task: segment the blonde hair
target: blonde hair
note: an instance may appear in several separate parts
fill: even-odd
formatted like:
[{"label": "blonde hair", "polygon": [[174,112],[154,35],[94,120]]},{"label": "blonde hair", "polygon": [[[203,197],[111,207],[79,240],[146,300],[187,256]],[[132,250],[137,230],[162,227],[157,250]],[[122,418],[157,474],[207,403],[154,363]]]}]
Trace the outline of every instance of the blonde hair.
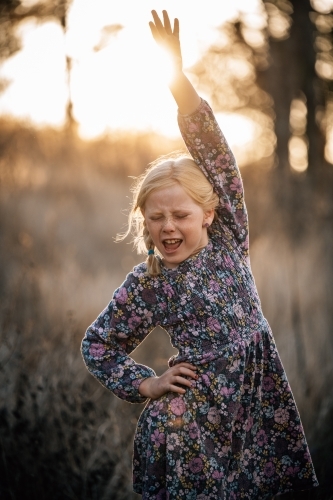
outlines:
[{"label": "blonde hair", "polygon": [[214,209],[218,206],[218,196],[213,190],[212,186],[191,157],[187,155],[175,156],[170,157],[163,157],[150,164],[144,174],[137,178],[132,190],[133,194],[133,201],[129,215],[127,231],[122,235],[118,236],[117,240],[122,240],[131,233],[134,235],[134,245],[139,253],[146,253],[150,250],[146,261],[148,274],[155,276],[161,272],[159,259],[155,256],[155,246],[147,228],[143,213],[146,201],[150,194],[159,189],[166,188],[178,183],[191,198],[202,208],[204,212]]}]

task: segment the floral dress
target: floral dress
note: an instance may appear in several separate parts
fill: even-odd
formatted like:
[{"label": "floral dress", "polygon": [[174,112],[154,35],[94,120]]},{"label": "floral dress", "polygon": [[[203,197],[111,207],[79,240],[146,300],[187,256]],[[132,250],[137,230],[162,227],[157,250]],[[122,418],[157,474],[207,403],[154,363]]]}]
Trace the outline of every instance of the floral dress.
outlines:
[{"label": "floral dress", "polygon": [[293,490],[306,489],[318,484],[294,399],[278,354],[270,328],[262,312],[248,257],[248,229],[241,177],[232,154],[208,104],[204,100],[193,114],[179,117],[180,130],[192,157],[212,184],[220,200],[217,216],[211,227],[207,246],[172,270],[164,268],[158,277],[148,276],[144,262],[134,269],[114,294],[112,301],[88,329],[82,343],[82,353],[89,371],[103,384],[117,396],[133,403],[145,402],[138,390],[141,381],[156,374],[146,366],[135,363],[130,354],[158,324],[167,331],[179,354],[168,361],[170,366],[185,361],[197,365],[199,377],[183,395],[169,392],[157,400],[148,400],[139,420],[134,441],[133,474],[134,491],[142,495],[143,500],[208,500],[271,499],[273,495]]}]

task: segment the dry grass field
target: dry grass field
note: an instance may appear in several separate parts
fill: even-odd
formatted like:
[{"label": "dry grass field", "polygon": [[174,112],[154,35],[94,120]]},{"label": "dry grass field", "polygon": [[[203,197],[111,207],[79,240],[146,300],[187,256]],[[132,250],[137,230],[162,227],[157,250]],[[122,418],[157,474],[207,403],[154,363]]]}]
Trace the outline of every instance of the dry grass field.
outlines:
[{"label": "dry grass field", "polygon": [[[114,243],[114,236],[124,228],[129,200],[130,175],[137,175],[155,157],[182,146],[161,138],[148,136],[118,137],[93,143],[80,141],[68,131],[36,130],[3,121],[0,125],[0,339],[0,498],[4,500],[131,500],[139,497],[131,492],[131,449],[136,420],[143,407],[118,400],[89,375],[82,361],[79,348],[84,331],[111,298],[113,291],[141,258],[135,255],[129,243]],[[321,484],[317,491],[287,498],[332,500],[333,420],[333,336],[332,263],[333,231],[332,216],[319,223],[314,215],[305,234],[295,242],[286,229],[270,195],[269,173],[264,166],[244,167],[243,173],[250,217],[251,237],[251,259],[265,314],[271,325],[299,407]],[[134,357],[161,372],[173,350],[166,334],[162,330],[153,332],[135,352]]]}]

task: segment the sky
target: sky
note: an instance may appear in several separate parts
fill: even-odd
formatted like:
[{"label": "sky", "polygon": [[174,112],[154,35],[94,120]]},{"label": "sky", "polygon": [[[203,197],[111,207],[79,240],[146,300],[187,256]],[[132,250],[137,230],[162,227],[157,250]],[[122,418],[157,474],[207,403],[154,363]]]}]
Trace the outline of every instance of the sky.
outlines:
[{"label": "sky", "polygon": [[[2,76],[11,82],[5,92],[0,95],[0,115],[8,114],[25,119],[39,126],[49,125],[60,128],[64,123],[69,90],[66,73],[66,55],[72,57],[72,68],[70,84],[74,115],[79,125],[79,134],[85,138],[93,138],[116,130],[152,130],[172,137],[179,136],[176,120],[176,106],[167,87],[168,65],[152,39],[148,24],[151,19],[151,10],[155,9],[159,13],[166,7],[171,18],[179,17],[184,66],[188,68],[197,61],[202,53],[217,37],[217,27],[227,20],[235,18],[239,9],[252,14],[254,24],[262,22],[259,0],[208,0],[204,3],[187,0],[178,1],[172,0],[74,0],[68,15],[68,29],[65,36],[59,24],[49,21],[38,24],[30,19],[18,25],[17,31],[22,41],[23,49],[5,62],[0,69]],[[217,117],[227,129],[226,134],[230,142],[246,143],[253,140],[254,129],[249,119],[243,116],[225,114]],[[118,24],[123,27],[110,35],[105,27]],[[24,0],[31,4],[35,0]]]}]

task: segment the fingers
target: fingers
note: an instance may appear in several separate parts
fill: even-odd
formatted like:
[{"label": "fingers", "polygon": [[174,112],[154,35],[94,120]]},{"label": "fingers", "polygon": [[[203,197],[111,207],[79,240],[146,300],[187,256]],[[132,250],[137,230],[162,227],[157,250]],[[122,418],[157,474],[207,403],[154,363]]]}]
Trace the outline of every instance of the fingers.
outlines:
[{"label": "fingers", "polygon": [[168,14],[166,10],[163,10],[162,13],[163,15],[164,27],[167,33],[167,34],[171,35],[172,33],[171,25],[170,22]]},{"label": "fingers", "polygon": [[179,37],[179,21],[176,17],[174,20],[174,26],[173,33],[178,39]]},{"label": "fingers", "polygon": [[158,31],[163,31],[164,29],[163,25],[156,11],[155,10],[151,10],[153,11],[151,12],[154,20],[155,25]]},{"label": "fingers", "polygon": [[184,367],[180,367],[174,375],[175,376],[185,376],[189,377],[193,379],[197,379],[198,377],[198,375],[191,369]]},{"label": "fingers", "polygon": [[151,28],[152,35],[157,44],[161,44],[162,43],[162,39],[160,34],[158,30],[154,24],[153,22],[149,22],[150,30]]},{"label": "fingers", "polygon": [[[154,9],[151,11],[154,21],[154,23],[150,22],[149,24],[153,33],[153,29],[152,26],[154,26],[155,30],[155,34],[158,31],[161,37],[165,33],[169,35],[175,35],[178,39],[179,37],[179,21],[176,17],[174,20],[174,27],[172,31],[170,20],[167,11],[165,10],[162,11],[163,19],[163,24],[157,13]],[[156,39],[154,35],[154,33],[153,35],[156,41]],[[163,25],[164,22],[164,27]]]},{"label": "fingers", "polygon": [[183,388],[175,385],[170,385],[169,391],[167,392],[173,392],[179,394],[183,394],[187,391]]},{"label": "fingers", "polygon": [[[196,373],[194,373],[197,369],[198,368],[190,363],[184,362],[182,363],[181,363],[174,365],[173,369],[176,371],[180,371],[182,373],[193,377],[194,378],[196,377]],[[185,373],[184,369],[189,371],[189,373]]]}]

